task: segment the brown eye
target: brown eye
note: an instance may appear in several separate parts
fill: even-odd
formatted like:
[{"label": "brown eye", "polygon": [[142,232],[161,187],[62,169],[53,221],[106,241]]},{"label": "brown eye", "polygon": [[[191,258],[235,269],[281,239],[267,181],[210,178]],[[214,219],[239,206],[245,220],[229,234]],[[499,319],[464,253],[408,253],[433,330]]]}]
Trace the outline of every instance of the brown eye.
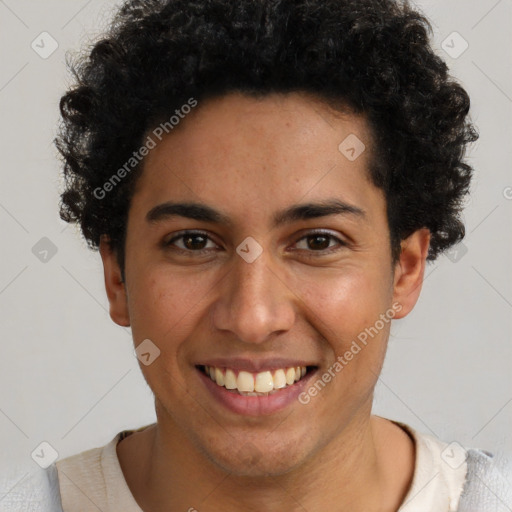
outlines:
[{"label": "brown eye", "polygon": [[206,241],[207,237],[201,235],[193,234],[191,235],[186,235],[181,237],[183,241],[183,245],[188,249],[193,250],[197,250],[204,249],[204,245]]},{"label": "brown eye", "polygon": [[172,238],[164,243],[164,247],[175,247],[183,252],[196,253],[208,252],[206,245],[211,240],[209,236],[201,232],[182,232],[182,233]]},{"label": "brown eye", "polygon": [[309,248],[323,250],[328,248],[329,247],[330,237],[325,235],[309,235],[307,238],[309,242],[308,245]]},{"label": "brown eye", "polygon": [[347,245],[345,242],[329,233],[321,232],[314,232],[302,237],[297,243],[304,241],[306,241],[305,247],[299,248],[305,250],[310,253],[322,253],[317,255],[319,256],[336,251],[336,245],[331,245],[331,242],[337,242],[339,248]]}]

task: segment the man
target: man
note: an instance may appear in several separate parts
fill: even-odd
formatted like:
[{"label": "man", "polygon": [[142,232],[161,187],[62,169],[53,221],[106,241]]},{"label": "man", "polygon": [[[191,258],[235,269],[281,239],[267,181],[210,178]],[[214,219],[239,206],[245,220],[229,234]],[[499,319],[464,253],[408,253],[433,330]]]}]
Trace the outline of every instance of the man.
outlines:
[{"label": "man", "polygon": [[62,196],[61,217],[79,223],[89,244],[101,252],[112,321],[131,328],[143,374],[155,397],[157,423],[117,434],[110,443],[57,462],[50,470],[64,511],[201,511],[419,511],[490,510],[491,498],[506,503],[506,497],[484,496],[475,489],[477,479],[490,488],[489,454],[473,451],[457,465],[447,465],[441,454],[448,444],[401,424],[371,414],[374,389],[383,363],[392,321],[407,316],[419,299],[426,263],[462,239],[461,204],[469,189],[472,169],[463,159],[466,145],[478,137],[468,118],[469,98],[428,44],[428,21],[408,5],[390,0],[243,1],[133,0],[123,5],[109,33],[76,66],[77,83],[60,101],[64,123],[57,143],[65,162],[66,188]]}]

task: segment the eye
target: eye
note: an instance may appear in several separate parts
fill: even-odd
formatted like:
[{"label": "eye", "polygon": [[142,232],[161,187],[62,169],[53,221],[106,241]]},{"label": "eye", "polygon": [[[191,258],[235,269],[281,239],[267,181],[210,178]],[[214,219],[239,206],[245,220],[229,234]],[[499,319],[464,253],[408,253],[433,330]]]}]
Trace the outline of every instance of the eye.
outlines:
[{"label": "eye", "polygon": [[[173,248],[185,253],[192,253],[201,254],[210,252],[211,249],[217,246],[207,233],[199,231],[183,231],[163,243],[164,248]],[[334,252],[331,248],[336,247],[329,244],[333,241],[337,242],[339,246],[347,246],[345,242],[329,233],[321,231],[314,231],[299,239],[296,244],[306,240],[306,248],[299,248],[299,250],[305,250],[311,253],[320,253],[313,256],[320,256]],[[209,240],[214,246],[207,247]]]},{"label": "eye", "polygon": [[[163,243],[164,247],[169,247],[174,245],[183,252],[192,252],[201,254],[204,252],[209,252],[205,245],[209,239],[213,243],[210,237],[205,233],[197,231],[184,231]],[[182,246],[175,244],[176,240],[182,242]]]},{"label": "eye", "polygon": [[[321,231],[318,231],[309,233],[305,236],[298,240],[297,244],[305,239],[306,243],[306,250],[310,252],[319,253],[330,253],[334,251],[327,250],[337,246],[336,245],[332,246],[329,243],[333,241],[338,242],[339,247],[348,245],[343,241],[337,237],[329,233]],[[323,254],[319,254],[320,257]]]}]

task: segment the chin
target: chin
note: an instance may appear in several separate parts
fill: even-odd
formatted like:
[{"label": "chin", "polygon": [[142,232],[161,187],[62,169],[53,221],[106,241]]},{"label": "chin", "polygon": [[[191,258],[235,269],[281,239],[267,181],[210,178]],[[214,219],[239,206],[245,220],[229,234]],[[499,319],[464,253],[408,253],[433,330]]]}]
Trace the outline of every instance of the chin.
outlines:
[{"label": "chin", "polygon": [[295,451],[302,443],[288,439],[288,443],[282,442],[278,445],[270,446],[266,443],[259,443],[251,441],[236,443],[231,440],[226,447],[222,447],[217,450],[213,451],[211,445],[207,448],[207,456],[216,465],[235,476],[246,477],[276,477],[290,472],[304,460],[303,448],[300,452]]}]

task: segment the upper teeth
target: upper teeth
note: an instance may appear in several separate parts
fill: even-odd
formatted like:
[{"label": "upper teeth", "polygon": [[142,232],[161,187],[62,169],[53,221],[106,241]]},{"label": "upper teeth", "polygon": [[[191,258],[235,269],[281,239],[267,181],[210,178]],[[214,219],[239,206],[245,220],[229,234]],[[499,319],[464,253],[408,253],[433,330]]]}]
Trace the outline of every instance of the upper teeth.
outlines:
[{"label": "upper teeth", "polygon": [[292,367],[280,369],[273,371],[265,371],[254,374],[246,371],[239,371],[237,376],[235,371],[229,368],[223,369],[211,366],[205,366],[205,370],[212,380],[216,382],[219,386],[223,386],[228,389],[237,390],[244,393],[252,393],[257,392],[262,393],[266,393],[286,387],[301,379],[306,373],[306,367]]}]

